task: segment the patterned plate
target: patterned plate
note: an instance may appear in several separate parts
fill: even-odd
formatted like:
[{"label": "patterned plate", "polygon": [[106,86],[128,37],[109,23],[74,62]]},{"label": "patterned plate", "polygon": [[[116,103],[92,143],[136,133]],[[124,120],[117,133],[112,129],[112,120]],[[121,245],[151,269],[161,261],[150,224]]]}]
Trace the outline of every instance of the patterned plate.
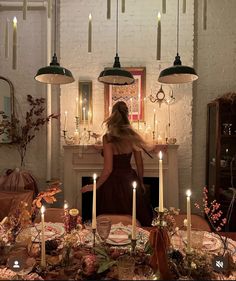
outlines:
[{"label": "patterned plate", "polygon": [[131,242],[130,238],[131,234],[131,230],[128,228],[124,226],[114,225],[112,225],[110,233],[108,238],[106,241],[107,244],[118,246],[121,245],[126,245],[130,243]]},{"label": "patterned plate", "polygon": [[[64,225],[61,223],[54,223],[46,222],[45,225],[45,240],[51,240],[59,237],[63,235],[65,231],[64,229]],[[35,224],[35,226],[31,228],[32,241],[39,242],[40,238],[41,228],[41,223],[37,224]]]}]

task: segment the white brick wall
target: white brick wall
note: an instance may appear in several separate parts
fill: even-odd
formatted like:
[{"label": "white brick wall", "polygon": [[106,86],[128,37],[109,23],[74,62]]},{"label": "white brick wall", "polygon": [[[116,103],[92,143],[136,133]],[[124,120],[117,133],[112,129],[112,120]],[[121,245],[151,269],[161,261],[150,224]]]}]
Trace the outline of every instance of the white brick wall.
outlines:
[{"label": "white brick wall", "polygon": [[[112,1],[112,15],[110,20],[106,19],[106,0],[71,0],[69,5],[67,0],[61,0],[60,40],[61,56],[61,64],[72,71],[76,81],[72,84],[62,86],[61,103],[61,111],[69,110],[69,130],[72,135],[74,128],[75,99],[78,93],[78,80],[88,79],[93,81],[94,130],[97,131],[104,118],[104,108],[103,85],[96,80],[103,67],[112,66],[115,54],[115,15],[116,1]],[[156,61],[156,33],[157,15],[161,8],[162,1],[146,0],[126,0],[126,13],[119,13],[119,55],[122,66],[145,66],[147,71],[146,78],[146,91],[148,96],[156,83],[160,69],[172,65],[176,54],[176,14],[177,4],[175,0],[167,0],[167,13],[162,16],[162,62]],[[192,85],[183,85],[173,87],[177,102],[171,108],[173,133],[177,138],[180,145],[179,151],[180,195],[184,195],[184,191],[191,186],[192,148],[192,130],[191,126],[192,108]],[[179,49],[183,64],[192,65],[193,59],[193,0],[187,2],[187,14],[180,13],[180,45]],[[160,107],[149,102],[145,114],[147,123],[152,124],[153,116],[153,108],[156,108],[162,132],[168,122],[167,105]],[[91,55],[87,51],[88,16],[91,11],[93,19],[93,42]]]}]

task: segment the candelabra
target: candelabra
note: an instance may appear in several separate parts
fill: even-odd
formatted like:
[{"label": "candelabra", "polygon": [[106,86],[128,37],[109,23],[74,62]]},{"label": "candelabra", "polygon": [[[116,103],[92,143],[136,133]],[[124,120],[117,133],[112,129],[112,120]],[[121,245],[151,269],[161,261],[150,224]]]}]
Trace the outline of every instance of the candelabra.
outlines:
[{"label": "candelabra", "polygon": [[154,209],[157,214],[157,215],[156,219],[155,217],[152,223],[153,226],[157,226],[159,228],[163,228],[167,226],[167,222],[166,222],[165,218],[168,212],[168,210],[164,208],[163,211],[159,211],[159,208],[157,207]]}]

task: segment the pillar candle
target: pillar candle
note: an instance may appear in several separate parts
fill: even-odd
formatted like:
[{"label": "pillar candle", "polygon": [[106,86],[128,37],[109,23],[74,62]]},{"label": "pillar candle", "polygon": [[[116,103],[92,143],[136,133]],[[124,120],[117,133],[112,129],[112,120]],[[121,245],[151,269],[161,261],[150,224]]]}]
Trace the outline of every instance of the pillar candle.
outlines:
[{"label": "pillar candle", "polygon": [[187,198],[187,252],[190,252],[191,250],[191,199],[190,201],[191,194],[191,190],[187,190],[186,192]]},{"label": "pillar candle", "polygon": [[97,176],[95,173],[93,176],[93,194],[92,209],[92,229],[96,229],[96,180]]},{"label": "pillar candle", "polygon": [[161,16],[160,12],[158,12],[157,23],[157,55],[156,59],[159,60],[161,59]]},{"label": "pillar candle", "polygon": [[6,20],[5,33],[5,58],[8,58],[9,56],[9,19]]},{"label": "pillar candle", "polygon": [[91,53],[92,49],[92,16],[90,12],[89,16],[89,20],[88,31],[88,52]]},{"label": "pillar candle", "polygon": [[65,111],[64,124],[64,131],[66,131],[67,127],[67,113],[68,115],[67,111]]},{"label": "pillar candle", "polygon": [[23,0],[23,20],[26,20],[27,6],[27,0]]},{"label": "pillar candle", "polygon": [[44,218],[45,208],[43,205],[41,208],[41,265],[42,267],[46,267],[46,259],[45,242],[45,222]]},{"label": "pillar candle", "polygon": [[79,115],[79,100],[77,96],[76,98],[76,117],[80,116]]},{"label": "pillar candle", "polygon": [[159,155],[159,212],[163,212],[164,211],[163,204],[163,168],[162,157],[162,153],[160,150]]},{"label": "pillar candle", "polygon": [[132,185],[133,185],[133,195],[132,210],[132,239],[134,239],[135,241],[136,237],[136,191],[137,183],[135,180]]},{"label": "pillar candle", "polygon": [[154,109],[153,113],[154,111],[153,122],[153,132],[155,132],[156,120],[156,109]]},{"label": "pillar candle", "polygon": [[14,17],[13,22],[13,58],[12,65],[13,69],[16,69],[17,65],[17,19],[18,18]]}]

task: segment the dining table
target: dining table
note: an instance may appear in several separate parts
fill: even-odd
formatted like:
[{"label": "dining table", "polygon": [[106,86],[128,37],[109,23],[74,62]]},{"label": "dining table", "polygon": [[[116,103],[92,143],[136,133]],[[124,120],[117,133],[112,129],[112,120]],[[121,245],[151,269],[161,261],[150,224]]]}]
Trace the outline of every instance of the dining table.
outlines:
[{"label": "dining table", "polygon": [[[29,226],[12,244],[8,243],[6,234],[4,228],[0,226],[0,280],[10,280],[14,279],[33,280],[100,280],[119,279],[119,257],[126,255],[134,257],[134,271],[132,277],[133,280],[153,280],[160,279],[160,275],[152,270],[149,264],[151,253],[149,247],[149,238],[150,232],[156,227],[136,227],[136,242],[134,250],[131,246],[131,240],[130,238],[132,227],[131,225],[123,225],[122,222],[111,225],[107,239],[103,240],[97,231],[94,235],[90,224],[79,224],[76,228],[66,232],[65,230],[64,223],[57,223],[45,222],[46,258],[46,267],[41,267],[41,256],[40,252],[41,238],[41,224],[39,223]],[[231,232],[222,233],[221,237],[215,233],[199,230],[197,234],[194,246],[196,251],[200,251],[202,256],[216,256],[225,253],[224,246],[232,259],[233,267],[230,272],[214,272],[215,279],[223,280],[236,280],[236,234]],[[178,230],[170,235],[170,252],[179,253],[184,257],[186,249],[186,230]],[[20,271],[15,271],[10,263],[13,259],[18,260],[22,263],[22,267]],[[186,276],[178,276],[179,280],[186,279]],[[197,239],[199,244],[196,243]]]}]

